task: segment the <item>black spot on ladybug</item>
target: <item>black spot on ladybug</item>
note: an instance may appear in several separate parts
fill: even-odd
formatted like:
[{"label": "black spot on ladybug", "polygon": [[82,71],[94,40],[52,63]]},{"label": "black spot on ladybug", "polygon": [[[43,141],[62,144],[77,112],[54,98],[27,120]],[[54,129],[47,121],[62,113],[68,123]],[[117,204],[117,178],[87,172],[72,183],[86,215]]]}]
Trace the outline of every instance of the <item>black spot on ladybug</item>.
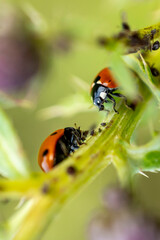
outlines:
[{"label": "black spot on ladybug", "polygon": [[56,135],[57,133],[58,132],[53,132],[50,136]]},{"label": "black spot on ladybug", "polygon": [[103,122],[102,121],[101,126],[106,126],[106,124],[107,123]]},{"label": "black spot on ladybug", "polygon": [[98,76],[96,77],[94,82],[97,82],[99,79],[100,81],[100,78],[102,77]]},{"label": "black spot on ladybug", "polygon": [[112,81],[110,80],[107,82],[110,83]]},{"label": "black spot on ladybug", "polygon": [[70,175],[75,175],[76,171],[76,168],[73,166],[69,166],[67,169],[67,173]]},{"label": "black spot on ladybug", "polygon": [[152,50],[158,50],[160,46],[160,45],[159,41],[157,41],[153,43]]},{"label": "black spot on ladybug", "polygon": [[48,150],[47,148],[43,153],[42,155],[45,156],[47,155],[49,151]]}]

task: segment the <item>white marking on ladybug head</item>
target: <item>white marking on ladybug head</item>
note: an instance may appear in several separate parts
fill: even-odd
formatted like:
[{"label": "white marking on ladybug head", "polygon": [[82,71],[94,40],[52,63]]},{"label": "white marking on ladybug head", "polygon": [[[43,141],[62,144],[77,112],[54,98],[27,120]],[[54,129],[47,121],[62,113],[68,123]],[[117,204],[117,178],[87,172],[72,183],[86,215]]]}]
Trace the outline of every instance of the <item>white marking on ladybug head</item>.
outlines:
[{"label": "white marking on ladybug head", "polygon": [[100,80],[95,83],[97,84],[102,84]]},{"label": "white marking on ladybug head", "polygon": [[105,92],[101,92],[100,95],[100,97],[104,100],[106,98],[107,94]]}]

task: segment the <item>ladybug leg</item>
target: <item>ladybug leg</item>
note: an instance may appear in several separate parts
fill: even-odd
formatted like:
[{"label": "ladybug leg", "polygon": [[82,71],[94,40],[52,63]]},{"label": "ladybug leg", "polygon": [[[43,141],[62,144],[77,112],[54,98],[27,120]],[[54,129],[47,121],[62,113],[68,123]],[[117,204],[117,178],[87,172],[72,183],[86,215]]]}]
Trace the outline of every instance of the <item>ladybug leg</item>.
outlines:
[{"label": "ladybug leg", "polygon": [[104,107],[104,104],[104,103],[110,102],[108,100],[104,100],[103,103],[103,105],[102,103],[100,107],[99,106],[99,111],[106,111],[108,114],[110,111]]},{"label": "ladybug leg", "polygon": [[[78,145],[79,145],[83,144],[81,142],[81,135],[80,134],[82,133],[78,132],[77,128],[76,131],[72,131],[71,144],[72,145],[73,145],[73,150],[74,148],[73,152],[76,148],[77,149],[80,147]],[[78,144],[77,146],[77,142]],[[72,146],[71,147],[72,150]]]},{"label": "ladybug leg", "polygon": [[109,88],[109,93],[111,93],[117,90],[119,90],[119,87],[115,87],[117,88]]},{"label": "ladybug leg", "polygon": [[66,158],[69,154],[68,150],[66,146],[62,140],[59,140],[60,146],[63,153]]},{"label": "ladybug leg", "polygon": [[[75,134],[74,133],[74,137],[75,137],[78,144],[81,145],[82,143],[81,144],[81,140],[80,136],[79,136]],[[78,145],[77,148],[79,148]]]},{"label": "ladybug leg", "polygon": [[113,103],[113,110],[118,114],[120,113],[115,109],[116,103],[115,99],[109,94],[107,96]]},{"label": "ladybug leg", "polygon": [[126,107],[127,107],[131,108],[127,101],[127,100],[126,96],[123,95],[119,93],[112,93],[113,96],[119,97],[124,99]]},{"label": "ladybug leg", "polygon": [[[103,102],[108,103],[112,102],[113,101],[106,100]],[[108,113],[110,113],[110,110],[106,109],[103,110],[106,111]]]},{"label": "ladybug leg", "polygon": [[[99,111],[103,111],[104,109],[104,105],[102,103],[99,107]],[[104,102],[103,101],[103,103],[104,103]]]}]

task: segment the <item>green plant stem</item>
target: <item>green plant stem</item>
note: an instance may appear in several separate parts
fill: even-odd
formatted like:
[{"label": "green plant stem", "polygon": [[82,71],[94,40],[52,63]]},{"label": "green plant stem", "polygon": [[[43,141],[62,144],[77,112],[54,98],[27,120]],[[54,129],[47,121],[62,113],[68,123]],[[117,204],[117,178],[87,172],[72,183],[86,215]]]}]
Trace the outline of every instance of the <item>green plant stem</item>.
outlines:
[{"label": "green plant stem", "polygon": [[[137,124],[143,113],[150,94],[146,94],[145,101],[138,104],[135,111],[127,108],[121,103],[118,110],[120,114],[109,115],[105,120],[107,124],[101,133],[96,132],[95,136],[89,138],[85,146],[84,145],[65,161],[46,175],[42,173],[30,180],[26,179],[19,181],[10,181],[4,180],[0,182],[1,196],[7,191],[7,195],[13,196],[13,197],[22,195],[23,196],[32,197],[34,200],[33,206],[29,210],[22,221],[13,239],[16,240],[30,240],[35,239],[41,235],[45,227],[50,220],[56,217],[57,214],[69,200],[73,198],[73,196],[81,190],[89,183],[95,179],[98,174],[102,171],[112,162],[117,169],[122,184],[125,185],[129,183],[129,169],[127,160],[123,151],[124,151],[121,144],[121,140],[129,142],[132,134],[137,125]],[[75,173],[71,175],[67,173],[68,166],[73,166],[75,169]]]}]

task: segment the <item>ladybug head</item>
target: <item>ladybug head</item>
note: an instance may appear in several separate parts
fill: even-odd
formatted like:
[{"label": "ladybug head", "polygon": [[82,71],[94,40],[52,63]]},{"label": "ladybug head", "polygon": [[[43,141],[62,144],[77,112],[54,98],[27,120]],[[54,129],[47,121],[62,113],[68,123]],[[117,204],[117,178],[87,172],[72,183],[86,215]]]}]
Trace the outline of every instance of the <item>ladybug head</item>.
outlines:
[{"label": "ladybug head", "polygon": [[96,105],[99,109],[99,111],[105,110],[104,109],[103,101],[104,102],[100,97],[98,97],[94,99],[94,105]]}]

